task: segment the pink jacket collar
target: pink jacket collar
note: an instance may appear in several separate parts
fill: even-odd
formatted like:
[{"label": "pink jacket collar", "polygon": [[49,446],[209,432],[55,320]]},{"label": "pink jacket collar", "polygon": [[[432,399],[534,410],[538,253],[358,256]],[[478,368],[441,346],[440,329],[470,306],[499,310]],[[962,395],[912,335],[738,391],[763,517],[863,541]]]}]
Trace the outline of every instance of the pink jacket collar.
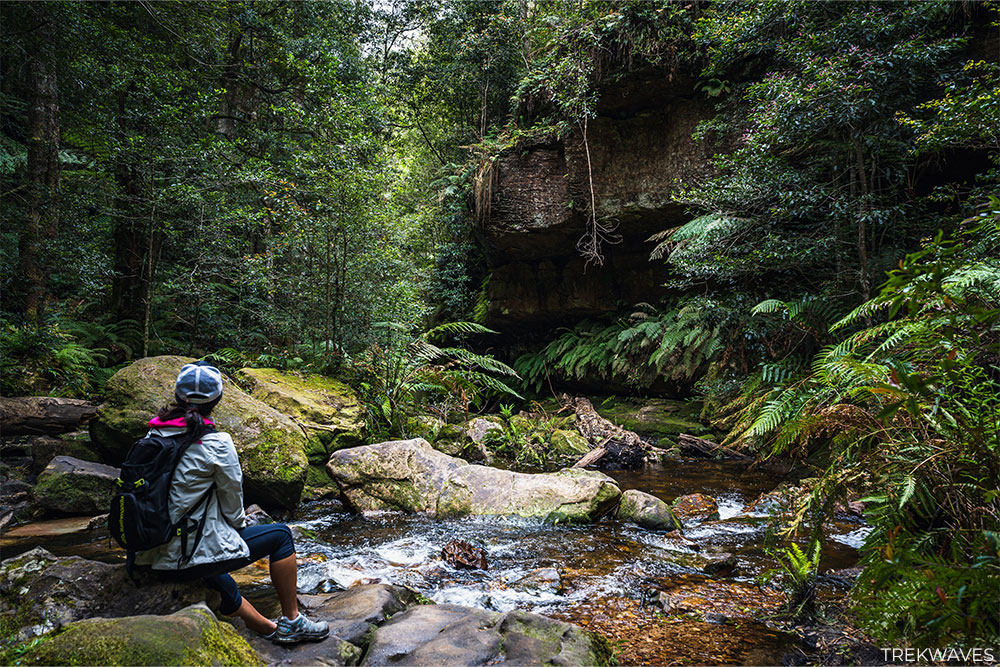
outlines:
[{"label": "pink jacket collar", "polygon": [[[154,417],[147,422],[150,428],[186,428],[187,426],[184,418],[182,417],[170,420],[162,420],[158,417]],[[214,422],[209,417],[203,417],[205,424],[214,426]]]}]

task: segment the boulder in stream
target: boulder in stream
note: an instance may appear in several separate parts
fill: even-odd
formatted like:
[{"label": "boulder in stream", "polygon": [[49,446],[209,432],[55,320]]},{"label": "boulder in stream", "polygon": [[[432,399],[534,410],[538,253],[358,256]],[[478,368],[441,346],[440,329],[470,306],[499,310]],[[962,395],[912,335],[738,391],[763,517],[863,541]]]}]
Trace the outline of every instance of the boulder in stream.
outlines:
[{"label": "boulder in stream", "polygon": [[262,665],[266,664],[253,648],[229,624],[220,622],[204,604],[197,604],[165,616],[145,615],[116,618],[92,618],[69,623],[44,641],[25,647],[25,652],[19,657],[18,664],[65,665]]},{"label": "boulder in stream", "polygon": [[[42,634],[76,620],[97,616],[116,618],[138,614],[167,614],[206,600],[214,604],[218,602],[218,593],[208,589],[199,583],[181,583],[149,581],[137,588],[128,576],[123,565],[114,565],[73,556],[59,557],[40,547],[0,562],[0,614],[7,619],[10,635],[23,640]],[[103,662],[79,664],[113,664]]]},{"label": "boulder in stream", "polygon": [[[289,417],[240,390],[229,378],[224,376],[223,397],[211,416],[220,430],[231,434],[239,454],[244,477],[244,488],[249,502],[257,502],[268,508],[276,506],[292,508],[299,502],[307,471],[307,438],[301,427]],[[122,369],[109,379],[106,386],[107,402],[101,405],[96,416],[89,424],[94,445],[108,462],[120,464],[132,442],[146,434],[148,420],[160,408],[172,402],[174,384],[180,368],[195,359],[177,356],[160,356],[141,359]]]},{"label": "boulder in stream", "polygon": [[681,529],[681,524],[669,507],[665,502],[649,494],[633,489],[623,492],[617,515],[618,520],[633,522],[646,529],[668,531]]},{"label": "boulder in stream", "polygon": [[393,617],[374,632],[362,665],[378,666],[399,664],[416,665],[485,665],[502,664],[606,665],[610,662],[611,652],[606,641],[600,636],[568,623],[521,611],[512,611],[505,614],[447,604],[417,606]]},{"label": "boulder in stream", "polygon": [[36,503],[50,510],[71,514],[95,515],[107,512],[116,487],[115,482],[119,475],[119,469],[97,463],[82,460],[67,456],[56,456],[39,475],[34,491]]},{"label": "boulder in stream", "polygon": [[575,469],[562,470],[556,473],[528,474],[469,464],[463,460],[436,451],[422,438],[404,441],[394,441],[334,452],[327,467],[330,476],[336,481],[349,505],[357,511],[392,510],[429,513],[439,517],[455,517],[471,515],[509,515],[541,518],[554,522],[591,522],[616,507],[621,492],[612,479],[598,472]]},{"label": "boulder in stream", "polygon": [[710,496],[699,493],[682,495],[674,500],[672,509],[675,515],[684,523],[696,523],[704,521],[713,521],[719,519],[719,512],[717,502]]}]

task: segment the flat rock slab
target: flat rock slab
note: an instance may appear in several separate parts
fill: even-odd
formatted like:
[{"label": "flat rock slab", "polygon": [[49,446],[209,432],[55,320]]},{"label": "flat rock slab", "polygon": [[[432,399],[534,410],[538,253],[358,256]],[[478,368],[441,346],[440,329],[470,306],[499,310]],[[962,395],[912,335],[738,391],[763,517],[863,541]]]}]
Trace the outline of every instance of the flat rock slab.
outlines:
[{"label": "flat rock slab", "polygon": [[589,522],[612,510],[617,504],[621,493],[613,479],[601,473],[579,469],[566,469],[556,473],[528,474],[469,464],[465,461],[436,451],[425,439],[417,438],[406,441],[395,441],[337,451],[331,457],[327,467],[328,474],[336,481],[348,503],[357,511],[394,510],[429,513],[439,517],[457,517],[471,515],[509,515],[540,518],[554,522]]},{"label": "flat rock slab", "polygon": [[11,545],[14,538],[39,537],[53,537],[81,532],[88,530],[93,517],[87,516],[79,516],[45,521],[34,522],[18,526],[5,533],[0,540],[0,546]]},{"label": "flat rock slab", "polygon": [[421,605],[395,616],[376,630],[361,664],[373,666],[394,665],[480,665],[505,663],[516,664],[595,665],[608,663],[610,652],[603,639],[579,627],[526,612],[514,611],[506,614],[445,604],[441,605]]},{"label": "flat rock slab", "polygon": [[326,595],[299,595],[303,611],[312,619],[328,621],[331,637],[320,642],[306,643],[287,647],[276,645],[247,631],[243,631],[251,644],[264,658],[269,665],[289,666],[294,665],[355,665],[360,660],[373,630],[392,616],[399,613],[416,604],[415,594],[405,587],[383,584],[356,586],[344,591]]}]

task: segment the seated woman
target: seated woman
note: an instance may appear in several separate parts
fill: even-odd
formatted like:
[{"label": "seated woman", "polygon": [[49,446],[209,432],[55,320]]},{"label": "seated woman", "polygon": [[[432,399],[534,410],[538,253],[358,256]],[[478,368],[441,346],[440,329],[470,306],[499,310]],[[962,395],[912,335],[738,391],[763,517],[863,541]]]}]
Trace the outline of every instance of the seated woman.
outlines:
[{"label": "seated woman", "polygon": [[[186,432],[191,443],[177,465],[170,488],[169,507],[171,522],[176,523],[190,512],[189,524],[193,529],[156,548],[137,553],[136,564],[149,566],[173,579],[186,580],[199,578],[222,594],[220,612],[241,618],[249,628],[276,643],[283,644],[320,640],[329,634],[328,623],[311,621],[297,609],[297,560],[291,532],[285,524],[245,526],[241,467],[231,435],[215,431],[209,416],[222,397],[222,377],[220,371],[202,360],[182,368],[176,382],[174,407],[162,409],[149,423],[151,435],[176,436]],[[269,555],[271,578],[281,605],[282,617],[274,621],[265,618],[241,595],[235,582],[228,573],[250,564]],[[194,548],[187,541],[198,540]]]}]

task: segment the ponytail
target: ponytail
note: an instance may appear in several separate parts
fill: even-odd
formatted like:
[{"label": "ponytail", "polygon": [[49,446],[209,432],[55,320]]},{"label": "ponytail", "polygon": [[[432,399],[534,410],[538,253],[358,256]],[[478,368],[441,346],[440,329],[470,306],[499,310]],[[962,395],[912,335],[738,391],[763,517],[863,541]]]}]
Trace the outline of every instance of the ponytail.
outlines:
[{"label": "ponytail", "polygon": [[207,403],[195,404],[177,399],[175,405],[161,408],[156,416],[163,421],[168,421],[180,418],[184,419],[186,428],[191,442],[196,442],[207,432],[207,426],[204,418],[208,416],[220,400],[221,396]]},{"label": "ponytail", "polygon": [[206,433],[206,426],[203,416],[199,410],[200,406],[195,404],[183,404],[179,407],[184,407],[184,418],[188,434],[191,442],[196,442]]}]

